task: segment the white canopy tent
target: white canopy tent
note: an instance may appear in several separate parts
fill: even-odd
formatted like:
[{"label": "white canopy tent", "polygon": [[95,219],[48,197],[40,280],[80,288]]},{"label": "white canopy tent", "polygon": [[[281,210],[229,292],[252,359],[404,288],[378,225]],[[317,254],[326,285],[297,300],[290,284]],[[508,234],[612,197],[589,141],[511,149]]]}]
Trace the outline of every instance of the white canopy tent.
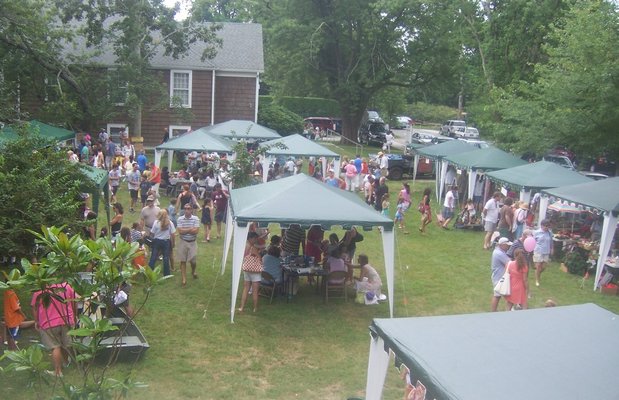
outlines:
[{"label": "white canopy tent", "polygon": [[[617,228],[617,224],[619,215],[619,177],[615,177],[608,179],[548,189],[542,191],[542,198],[543,204],[547,205],[549,195],[564,201],[572,202],[583,208],[595,212],[601,213],[604,217],[602,232],[600,240],[599,253],[593,291],[599,288],[599,282],[610,247]],[[547,207],[540,211],[540,220],[545,218],[546,211]]]},{"label": "white canopy tent", "polygon": [[322,157],[322,170],[323,176],[326,176],[327,166],[327,158],[333,158],[335,170],[339,170],[340,155],[319,144],[314,141],[310,140],[299,134],[295,134],[275,139],[260,143],[260,147],[268,147],[262,160],[263,172],[263,182],[267,182],[268,170],[275,157],[280,156],[309,157],[313,156],[318,157]]},{"label": "white canopy tent", "polygon": [[230,194],[229,209],[221,271],[224,274],[227,258],[227,254],[234,237],[233,253],[232,286],[230,315],[233,323],[239,282],[241,277],[241,267],[250,222],[256,222],[261,225],[277,223],[284,227],[294,223],[306,228],[312,225],[319,225],[326,230],[334,226],[341,226],[347,228],[354,226],[369,230],[378,226],[382,237],[385,269],[386,273],[390,316],[393,316],[394,260],[394,242],[393,221],[377,212],[366,204],[355,194],[332,187],[304,174],[297,174],[289,177],[261,184],[232,190]]}]

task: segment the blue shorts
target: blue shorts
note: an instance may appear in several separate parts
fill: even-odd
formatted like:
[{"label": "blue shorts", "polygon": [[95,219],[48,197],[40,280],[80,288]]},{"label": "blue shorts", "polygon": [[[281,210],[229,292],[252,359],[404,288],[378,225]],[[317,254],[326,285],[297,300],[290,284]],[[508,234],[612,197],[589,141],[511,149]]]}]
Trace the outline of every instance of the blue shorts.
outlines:
[{"label": "blue shorts", "polygon": [[452,218],[454,214],[451,208],[447,207],[444,207],[443,210],[442,215],[445,220],[450,219]]},{"label": "blue shorts", "polygon": [[17,338],[19,334],[19,327],[15,327],[13,328],[7,328],[8,331],[10,336],[14,339],[18,339]]}]

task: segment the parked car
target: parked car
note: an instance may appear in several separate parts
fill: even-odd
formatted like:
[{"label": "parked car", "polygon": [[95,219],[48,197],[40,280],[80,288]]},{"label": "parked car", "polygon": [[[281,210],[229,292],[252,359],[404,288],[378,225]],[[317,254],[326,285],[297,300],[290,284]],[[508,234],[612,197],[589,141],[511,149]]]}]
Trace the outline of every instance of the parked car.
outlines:
[{"label": "parked car", "polygon": [[455,137],[456,129],[460,127],[466,128],[466,122],[462,120],[449,120],[444,123],[443,124],[440,129],[440,134],[451,137]]},{"label": "parked car", "polygon": [[577,169],[576,168],[572,161],[571,161],[569,157],[565,156],[547,154],[543,158],[543,160],[555,163],[561,166],[575,171]]},{"label": "parked car", "polygon": [[[406,176],[412,178],[414,171],[414,156],[408,152],[404,154],[388,154],[389,161],[388,162],[388,172],[389,170],[388,178],[391,180],[399,180]],[[431,160],[424,157],[420,157],[417,169],[417,176],[434,177],[435,172],[434,169],[435,163]],[[375,154],[370,154],[370,166],[373,168],[378,168],[378,161]]]},{"label": "parked car", "polygon": [[412,119],[410,117],[404,116],[399,116],[394,119],[394,123],[393,127],[396,129],[405,129],[409,127],[412,123]]},{"label": "parked car", "polygon": [[371,122],[377,122],[384,123],[384,120],[382,119],[377,111],[369,110],[367,110],[362,120],[362,122],[370,121]]},{"label": "parked car", "polygon": [[480,149],[486,148],[490,147],[490,144],[485,141],[474,139],[459,138],[458,140],[468,143]]},{"label": "parked car", "polygon": [[479,138],[479,132],[477,128],[471,127],[457,127],[456,129],[455,136],[458,138],[471,138],[475,139]]},{"label": "parked car", "polygon": [[411,135],[411,139],[412,143],[428,144],[432,143],[432,141],[436,136],[431,134],[425,133],[415,132]]},{"label": "parked car", "polygon": [[358,134],[357,141],[360,143],[369,145],[374,144],[381,146],[386,142],[386,133],[388,132],[386,124],[379,122],[368,121],[363,123],[359,129]]},{"label": "parked car", "polygon": [[436,136],[434,136],[431,141],[432,144],[437,144],[452,140],[456,140],[455,139],[448,136],[438,135]]}]

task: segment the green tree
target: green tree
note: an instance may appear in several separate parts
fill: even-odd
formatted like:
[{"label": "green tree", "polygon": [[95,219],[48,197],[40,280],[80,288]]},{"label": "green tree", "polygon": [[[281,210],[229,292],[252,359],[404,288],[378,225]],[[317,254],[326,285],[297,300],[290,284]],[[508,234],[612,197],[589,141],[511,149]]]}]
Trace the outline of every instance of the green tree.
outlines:
[{"label": "green tree", "polygon": [[619,38],[619,15],[614,4],[606,1],[591,0],[578,2],[551,33],[550,42],[544,49],[548,55],[548,62],[536,65],[537,82],[515,85],[505,90],[497,90],[492,94],[496,105],[489,110],[494,118],[490,126],[499,141],[504,142],[521,151],[532,150],[540,154],[555,145],[565,145],[575,151],[580,158],[595,157],[604,152],[614,157],[619,151],[619,143],[616,132],[619,121],[619,50],[616,45]]},{"label": "green tree", "polygon": [[392,86],[410,87],[422,86],[451,74],[459,55],[458,46],[453,43],[453,24],[456,9],[442,1],[377,1],[373,0],[355,1],[337,0],[317,1],[288,0],[268,3],[252,10],[253,18],[264,25],[267,60],[267,81],[277,94],[296,95],[313,95],[335,99],[340,105],[344,137],[356,140],[358,128],[363,114],[372,98],[386,88]]},{"label": "green tree", "polygon": [[31,254],[35,239],[28,230],[37,230],[44,225],[66,226],[74,232],[79,231],[80,225],[78,209],[81,203],[80,193],[94,190],[94,184],[85,177],[79,166],[69,163],[63,151],[59,151],[53,144],[37,135],[27,135],[25,131],[18,140],[4,143],[0,148],[0,222],[0,254],[8,254],[20,257]]}]

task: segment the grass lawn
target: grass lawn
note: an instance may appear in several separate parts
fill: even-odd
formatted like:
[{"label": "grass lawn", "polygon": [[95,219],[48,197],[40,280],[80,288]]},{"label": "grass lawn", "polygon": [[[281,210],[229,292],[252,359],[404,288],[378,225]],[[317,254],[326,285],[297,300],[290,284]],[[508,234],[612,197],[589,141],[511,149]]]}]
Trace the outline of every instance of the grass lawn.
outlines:
[{"label": "grass lawn", "polygon": [[[302,286],[297,296],[289,304],[282,297],[270,303],[261,297],[258,313],[236,314],[234,325],[230,323],[231,268],[229,264],[224,275],[219,274],[223,240],[219,239],[207,244],[199,243],[198,279],[189,281],[186,288],[180,287],[180,276],[176,276],[156,289],[145,309],[136,320],[152,346],[143,359],[135,365],[117,365],[111,375],[132,367],[134,380],[146,382],[149,387],[131,392],[131,397],[137,399],[341,399],[364,396],[369,342],[368,327],[373,318],[388,318],[388,303],[366,306],[337,299],[325,305],[312,286]],[[413,187],[413,205],[405,217],[409,235],[396,231],[395,276],[395,317],[404,317],[485,312],[489,310],[492,290],[490,279],[490,252],[482,249],[483,233],[453,230],[445,231],[432,224],[425,235],[418,233],[419,215],[415,207],[425,186],[434,188],[434,181],[417,181]],[[619,298],[593,293],[591,279],[581,288],[581,278],[560,271],[554,261],[543,275],[541,287],[532,286],[530,308],[540,308],[548,297],[563,305],[592,302],[619,314]],[[380,273],[386,286],[381,242],[378,231],[364,232],[365,240],[358,244],[357,254],[364,252]],[[24,388],[27,382],[21,375],[14,373],[0,374],[3,398],[30,399],[35,394]],[[388,373],[384,399],[400,399],[403,394],[403,386],[394,367]],[[124,183],[120,192],[120,201],[128,208],[128,194]],[[139,215],[126,212],[124,225],[129,225]],[[339,146],[335,150],[350,156],[355,148]],[[79,380],[74,369],[68,369],[66,381]],[[400,188],[401,182],[389,182],[390,192],[395,194]],[[583,346],[600,345],[583,337]],[[136,299],[141,295],[137,287],[134,292]],[[30,301],[23,295],[22,305]],[[279,226],[270,231],[279,234]],[[391,216],[396,207],[392,200]],[[433,203],[433,211],[439,208]]]}]

